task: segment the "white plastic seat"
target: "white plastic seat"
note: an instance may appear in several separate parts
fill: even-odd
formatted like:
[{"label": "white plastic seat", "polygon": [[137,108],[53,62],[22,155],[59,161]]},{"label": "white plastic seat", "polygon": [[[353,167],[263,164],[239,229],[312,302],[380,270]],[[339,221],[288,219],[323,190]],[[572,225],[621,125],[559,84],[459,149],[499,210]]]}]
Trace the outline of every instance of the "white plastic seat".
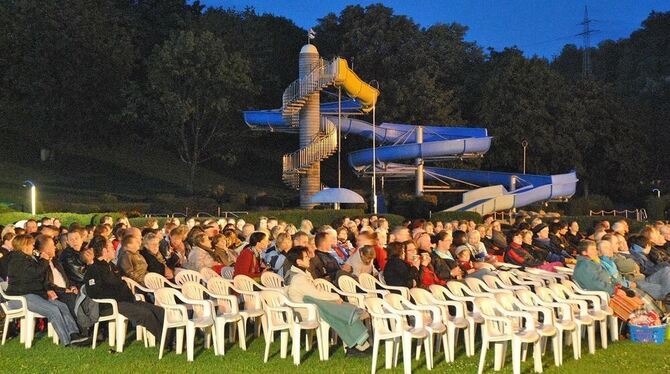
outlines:
[{"label": "white plastic seat", "polygon": [[[423,322],[424,328],[429,335],[423,340],[425,351],[427,370],[432,370],[434,364],[433,360],[434,354],[433,337],[435,336],[437,340],[442,342],[445,350],[445,356],[449,354],[448,349],[449,342],[447,336],[447,328],[443,323],[440,309],[436,306],[432,305],[420,305],[410,302],[401,295],[391,293],[384,296],[384,300],[392,307],[394,312],[402,310],[405,311],[419,311]],[[417,347],[416,357],[417,361],[420,357],[421,347],[420,343]]]},{"label": "white plastic seat", "polygon": [[589,306],[587,310],[588,314],[594,321],[593,327],[595,330],[595,323],[598,323],[600,332],[602,348],[607,349],[607,334],[608,330],[607,326],[608,318],[607,312],[601,307],[601,298],[597,295],[588,295],[575,292],[575,290],[563,284],[556,283],[558,284],[551,284],[549,288],[561,297],[586,301],[588,303],[592,303],[593,307]]},{"label": "white plastic seat", "polygon": [[[238,297],[230,293],[235,290],[230,282],[220,277],[218,278],[211,278],[207,284],[207,288],[211,297],[215,300],[217,331],[217,337],[219,342],[223,341],[223,335],[225,332],[225,325],[228,323],[236,323],[239,342],[239,345],[242,350],[246,350],[246,319],[243,318],[244,311],[239,308]],[[218,347],[220,353],[225,354],[225,346],[221,343]],[[231,329],[230,335],[231,341],[234,341],[236,329]]]},{"label": "white plastic seat", "polygon": [[169,281],[169,280],[162,275],[157,273],[150,272],[145,275],[144,280],[145,287],[153,291],[157,290],[161,288],[168,287],[178,289],[181,287],[179,285]]},{"label": "white plastic seat", "polygon": [[[429,341],[431,336],[426,329],[424,325],[424,320],[420,312],[416,310],[396,309],[384,300],[376,298],[366,298],[365,304],[373,320],[373,352],[372,373],[376,372],[376,358],[378,353],[379,343],[382,340],[393,339],[394,343],[393,355],[389,354],[388,344],[386,347],[387,351],[386,360],[388,367],[390,355],[394,357],[393,364],[397,364],[398,351],[399,351],[398,343],[402,342],[404,374],[411,374],[412,339],[420,340],[428,350],[430,346]],[[408,317],[411,317],[412,324],[409,322]]]},{"label": "white plastic seat", "polygon": [[490,287],[483,281],[477,278],[467,277],[463,280],[470,290],[480,293],[498,294],[500,293],[513,294],[513,291],[510,289],[502,289]]},{"label": "white plastic seat", "polygon": [[[508,311],[502,308],[493,298],[486,298],[476,298],[475,302],[477,305],[484,319],[484,323],[482,326],[482,346],[478,369],[479,374],[483,372],[487,351],[491,342],[496,345],[496,350],[494,370],[499,370],[503,365],[505,358],[503,354],[508,341],[512,343],[512,351],[513,373],[520,374],[520,368],[522,349],[523,344],[534,343],[538,341],[539,336],[535,329],[536,322],[531,313],[520,311]],[[515,327],[513,318],[517,318],[522,320],[522,326]]]},{"label": "white plastic seat", "polygon": [[216,342],[215,346],[216,348],[215,355],[225,355],[225,327],[227,323],[236,323],[241,338],[244,338],[244,328],[242,319],[240,315],[236,296],[214,293],[210,291],[201,284],[197,282],[187,282],[182,285],[182,292],[184,296],[192,300],[205,300],[205,296],[209,297],[213,304],[212,314],[215,320],[215,334],[213,338]]},{"label": "white plastic seat", "polygon": [[[0,306],[5,314],[4,331],[3,329],[2,345],[5,344],[7,334],[10,320],[20,319],[20,342],[24,344],[26,349],[30,349],[34,338],[35,324],[35,319],[45,317],[31,311],[27,307],[27,302],[24,296],[10,296],[5,293],[8,283],[3,281],[0,285],[0,295],[5,301]],[[54,344],[59,344],[59,339],[51,323],[47,321],[47,336],[51,338]],[[20,304],[20,306],[9,305],[11,301]]]},{"label": "white plastic seat", "polygon": [[[462,294],[454,294],[446,287],[439,285],[431,285],[429,288],[432,294],[440,303],[444,302],[451,303],[457,303],[461,304],[461,308],[457,308],[457,312],[460,309],[464,312],[463,317],[467,323],[467,325],[463,330],[466,355],[468,357],[474,356],[475,352],[475,336],[477,325],[483,323],[483,319],[478,311],[476,306],[474,303],[475,298],[471,296],[465,296]],[[458,334],[456,334],[454,340],[453,346],[456,346],[458,338]],[[469,305],[472,311],[468,310]]]},{"label": "white plastic seat", "polygon": [[264,311],[262,302],[260,298],[259,292],[265,289],[251,278],[244,275],[238,275],[233,280],[232,286],[234,291],[242,296],[243,302],[243,308],[240,312],[246,326],[249,319],[251,319],[255,322],[256,335],[260,337],[261,330],[264,326]]},{"label": "white plastic seat", "polygon": [[[453,362],[455,357],[455,348],[459,329],[467,330],[470,324],[465,317],[465,312],[466,308],[462,302],[450,300],[440,299],[436,298],[432,293],[424,289],[418,288],[412,288],[410,292],[412,299],[417,305],[426,306],[435,306],[439,308],[441,313],[442,323],[446,326],[447,332],[446,336],[448,345],[445,345],[445,362]],[[449,307],[455,308],[455,314],[453,315],[449,312]],[[467,342],[467,332],[465,332]]]},{"label": "white plastic seat", "polygon": [[274,289],[283,289],[285,286],[283,277],[282,277],[275,273],[268,271],[261,274],[261,283],[264,287]]},{"label": "white plastic seat", "polygon": [[[320,359],[323,360],[323,337],[321,333],[321,323],[317,307],[313,304],[299,303],[291,302],[283,293],[276,290],[269,289],[260,292],[260,296],[263,303],[263,307],[265,311],[266,329],[264,330],[266,347],[265,345],[264,363],[268,361],[269,347],[273,337],[274,331],[283,331],[287,326],[292,340],[292,351],[293,361],[296,366],[300,364],[300,360],[301,330],[310,330],[315,332],[317,337],[317,347]],[[282,332],[281,338],[282,352],[286,351],[284,347],[286,339]]]},{"label": "white plastic seat", "polygon": [[594,321],[588,312],[588,303],[584,300],[569,298],[564,294],[556,292],[550,288],[542,287],[535,290],[535,292],[543,301],[554,302],[569,304],[571,311],[573,320],[576,325],[576,332],[574,335],[578,339],[572,339],[573,348],[576,359],[581,358],[581,343],[582,331],[586,328],[588,335],[588,347],[591,354],[595,354],[595,326]]},{"label": "white plastic seat", "polygon": [[[361,295],[365,298],[372,297],[382,297],[390,292],[386,290],[364,290],[363,288],[356,280],[349,276],[343,275],[338,278],[338,285],[341,290],[350,294],[357,294]],[[350,298],[349,301],[351,303],[357,302],[361,299],[357,298]],[[363,304],[355,305],[360,308],[364,308]],[[359,289],[363,291],[365,292],[360,292]]]},{"label": "white plastic seat", "polygon": [[[538,306],[547,307],[552,313],[551,320],[551,324],[556,327],[557,331],[556,337],[557,341],[556,346],[554,346],[555,366],[561,366],[563,361],[563,339],[565,331],[570,332],[572,340],[577,340],[581,338],[576,332],[576,324],[573,319],[572,311],[568,304],[542,300],[538,295],[530,291],[524,290],[520,290],[516,292],[517,299],[522,303],[529,306]],[[575,359],[580,358],[575,349]]]},{"label": "white plastic seat", "polygon": [[544,281],[532,280],[524,280],[517,278],[513,272],[509,271],[499,271],[497,274],[499,279],[505,284],[509,286],[519,285],[524,286],[536,288],[534,287],[542,287],[545,285]]},{"label": "white plastic seat", "polygon": [[[204,279],[200,272],[184,269],[176,274],[175,278],[175,282],[179,287],[188,282],[192,282],[201,283],[205,280]],[[146,278],[145,281],[146,284]]]},{"label": "white plastic seat", "polygon": [[[539,339],[533,345],[534,370],[537,372],[543,372],[542,355],[548,338],[552,338],[552,346],[554,354],[554,363],[558,366],[560,348],[558,338],[558,330],[553,323],[553,313],[549,308],[535,305],[527,305],[518,300],[514,295],[506,294],[497,294],[496,297],[497,304],[509,312],[521,311],[528,312],[533,315],[535,324],[535,331],[539,334]],[[513,321],[515,329],[524,329],[525,327],[521,318],[517,317]],[[527,349],[527,344],[522,344],[522,361],[525,361]],[[541,316],[542,322],[539,321]]]},{"label": "white plastic seat", "polygon": [[[156,304],[165,309],[164,319],[159,352],[159,360],[162,359],[164,347],[168,328],[176,328],[176,351],[179,355],[182,350],[183,337],[185,329],[186,337],[187,361],[193,361],[194,355],[195,334],[196,328],[202,329],[205,334],[205,345],[207,349],[209,345],[210,336],[216,336],[216,331],[213,314],[213,305],[211,301],[207,300],[195,300],[187,298],[179,291],[172,288],[162,288],[155,290]],[[189,318],[188,311],[185,305],[192,305],[193,316]],[[214,350],[215,354],[218,352],[216,340],[214,338]],[[185,304],[178,304],[179,301]]]},{"label": "white plastic seat", "polygon": [[[143,301],[147,302],[145,294],[150,295],[153,299],[153,290],[144,287],[130,278],[126,277],[121,277],[130,289],[134,296],[137,301]],[[136,340],[144,340],[145,346],[150,347],[155,347],[155,338],[152,334],[149,340],[145,336],[145,328],[137,324],[136,329]]]},{"label": "white plastic seat", "polygon": [[366,273],[361,273],[358,278],[358,282],[363,290],[372,292],[380,288],[388,291],[397,293],[409,300],[410,296],[409,288],[405,287],[395,286],[390,286],[382,282],[370,274]]},{"label": "white plastic seat", "polygon": [[209,281],[212,278],[220,277],[222,276],[210,268],[204,267],[200,270],[200,273],[205,283]]},{"label": "white plastic seat", "polygon": [[507,284],[500,278],[496,275],[484,275],[483,278],[484,283],[491,289],[503,289],[515,291],[520,290],[527,290],[531,288],[526,285],[521,285]]},{"label": "white plastic seat", "polygon": [[[576,283],[570,280],[564,280],[560,283],[567,287],[577,294],[587,296],[596,296],[600,298],[599,306],[601,311],[606,314],[609,322],[610,332],[610,337],[612,341],[617,341],[619,332],[618,319],[610,305],[610,297],[606,292],[600,291],[585,290]],[[603,339],[603,335],[601,335],[601,339]],[[594,310],[596,306],[594,303]]]}]

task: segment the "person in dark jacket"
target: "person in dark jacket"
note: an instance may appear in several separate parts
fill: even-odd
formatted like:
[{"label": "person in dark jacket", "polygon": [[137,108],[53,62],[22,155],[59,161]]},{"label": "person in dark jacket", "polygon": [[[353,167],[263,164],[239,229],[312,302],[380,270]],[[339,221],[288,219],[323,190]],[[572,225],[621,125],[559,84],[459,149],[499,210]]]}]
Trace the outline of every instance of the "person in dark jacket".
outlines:
[{"label": "person in dark jacket", "polygon": [[341,269],[336,259],[330,254],[331,246],[335,238],[333,238],[326,232],[318,232],[315,237],[315,243],[316,247],[315,256],[310,259],[310,266],[308,270],[314,279],[322,278],[332,282],[336,281],[337,272]]},{"label": "person in dark jacket", "polygon": [[432,262],[433,269],[437,277],[445,281],[462,277],[463,273],[450,251],[453,241],[452,233],[449,231],[440,231],[432,238],[435,245],[433,250],[431,262]]},{"label": "person in dark jacket", "polygon": [[517,265],[527,267],[534,267],[542,265],[544,262],[535,257],[527,250],[523,246],[523,235],[521,230],[516,230],[511,233],[508,248],[505,255],[505,261]]},{"label": "person in dark jacket", "polygon": [[174,277],[172,270],[168,267],[165,259],[161,253],[159,247],[160,246],[159,237],[153,233],[147,233],[143,239],[143,247],[139,253],[143,256],[147,263],[147,272],[151,272],[160,274],[164,276],[168,279],[173,279]]},{"label": "person in dark jacket", "polygon": [[568,253],[560,247],[554,246],[549,236],[549,227],[543,223],[534,227],[533,230],[535,237],[532,244],[547,254],[546,261],[548,262],[575,263],[574,258]]},{"label": "person in dark jacket", "polygon": [[[111,241],[104,237],[97,235],[91,241],[89,245],[93,250],[95,258],[94,263],[87,268],[85,275],[86,294],[92,298],[109,298],[117,301],[119,312],[131,321],[144,327],[155,337],[160,337],[164,318],[164,310],[156,305],[136,300],[133,294],[121,277],[119,268],[111,262],[115,258],[115,253]],[[100,307],[102,316],[105,312],[109,313],[109,306],[104,304]]]},{"label": "person in dark jacket", "polygon": [[399,286],[411,288],[417,286],[418,270],[412,271],[412,266],[405,262],[406,258],[405,247],[402,243],[396,242],[388,243],[387,249],[388,257],[383,274],[386,284],[393,286]]},{"label": "person in dark jacket", "polygon": [[78,231],[74,230],[67,233],[67,241],[68,245],[60,255],[59,260],[66,275],[75,287],[80,288],[83,283],[85,270],[87,264],[92,263],[93,257],[92,252],[85,248],[83,248],[83,240]]},{"label": "person in dark jacket", "polygon": [[0,279],[6,279],[7,275],[8,265],[8,256],[13,249],[12,245],[12,241],[16,235],[14,232],[6,232],[2,238],[2,243],[0,247]]},{"label": "person in dark jacket", "polygon": [[58,336],[61,344],[65,346],[75,343],[81,343],[87,341],[86,337],[79,335],[79,329],[65,303],[58,300],[56,293],[52,290],[47,289],[47,271],[49,267],[49,257],[47,253],[41,253],[37,259],[33,255],[35,240],[32,235],[18,235],[12,240],[14,250],[10,253],[8,263],[8,286],[6,292],[9,295],[25,297],[28,310],[45,316],[52,325]]}]

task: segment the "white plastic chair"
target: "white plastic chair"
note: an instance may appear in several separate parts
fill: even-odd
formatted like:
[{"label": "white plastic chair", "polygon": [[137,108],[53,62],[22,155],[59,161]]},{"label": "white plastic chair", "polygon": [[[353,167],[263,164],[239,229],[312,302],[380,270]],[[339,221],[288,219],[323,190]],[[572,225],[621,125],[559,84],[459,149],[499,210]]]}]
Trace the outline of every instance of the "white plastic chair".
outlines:
[{"label": "white plastic chair", "polygon": [[[433,359],[434,353],[433,336],[442,341],[445,351],[445,355],[449,355],[448,348],[447,328],[442,322],[441,310],[437,306],[431,305],[420,305],[410,302],[401,295],[395,294],[386,294],[383,299],[395,310],[416,311],[420,312],[423,320],[424,327],[428,333],[428,337],[424,341],[425,354],[426,358],[426,363],[428,370],[432,370],[434,363]],[[417,345],[416,360],[420,358],[421,346]]]},{"label": "white plastic chair", "polygon": [[[543,372],[542,358],[547,339],[552,337],[552,344],[554,355],[554,363],[559,367],[559,345],[557,333],[558,331],[553,322],[553,314],[551,310],[545,307],[532,305],[527,305],[519,301],[514,295],[506,294],[496,294],[496,300],[500,306],[509,312],[523,311],[533,314],[535,325],[535,330],[540,337],[533,345],[534,370],[537,372]],[[524,328],[523,322],[521,318],[514,318],[514,328],[519,330]],[[527,350],[527,344],[522,344],[522,361],[525,361]],[[541,315],[543,322],[540,322]]]},{"label": "white plastic chair", "polygon": [[275,273],[268,271],[261,274],[261,283],[264,287],[272,289],[283,289],[285,286],[283,277],[282,277]]},{"label": "white plastic chair", "polygon": [[[606,292],[586,290],[582,288],[576,283],[570,280],[564,280],[560,282],[578,295],[591,296],[595,296],[600,298],[600,310],[606,315],[609,322],[610,332],[610,337],[613,342],[618,340],[618,335],[619,329],[618,322],[618,318],[614,313],[613,309],[609,306],[610,302],[610,297]],[[601,330],[601,339],[605,339],[604,341],[606,344],[606,338],[603,338],[603,333]],[[597,308],[596,310],[593,312],[597,312]]]},{"label": "white plastic chair", "polygon": [[[457,295],[452,293],[448,288],[440,285],[431,285],[429,288],[432,294],[438,302],[458,303],[462,304],[463,316],[467,323],[467,327],[463,329],[465,349],[467,358],[475,355],[475,336],[477,325],[483,323],[483,319],[478,311],[476,306],[474,303],[475,298],[470,296]],[[453,346],[456,346],[458,339],[458,334],[455,336]],[[468,310],[469,305],[472,311]]]},{"label": "white plastic chair", "polygon": [[251,278],[245,275],[238,275],[233,280],[233,290],[242,296],[244,301],[243,308],[240,312],[244,321],[245,326],[250,318],[254,320],[256,332],[256,336],[260,336],[261,330],[264,326],[264,311],[262,302],[260,298],[259,291],[265,289]]},{"label": "white plastic chair", "polygon": [[[570,332],[571,340],[579,340],[581,337],[576,334],[576,324],[574,320],[570,306],[568,304],[542,300],[539,296],[532,292],[527,290],[518,290],[516,295],[520,302],[530,306],[534,305],[546,307],[552,311],[551,322],[557,329],[557,347],[554,345],[554,354],[558,356],[558,361],[555,362],[556,366],[561,366],[563,362],[563,338],[565,332]],[[579,357],[579,354],[575,348],[576,344],[573,344],[574,356],[576,361]]]},{"label": "white plastic chair", "polygon": [[483,280],[486,285],[492,289],[503,289],[515,291],[520,290],[527,290],[531,288],[526,285],[514,285],[506,284],[502,279],[495,275],[484,275]]},{"label": "white plastic chair", "polygon": [[209,281],[212,278],[220,277],[222,276],[210,268],[204,267],[200,270],[200,273],[205,283]]},{"label": "white plastic chair", "polygon": [[[108,343],[110,347],[115,347],[116,352],[123,352],[123,347],[124,347],[128,321],[126,317],[119,313],[117,300],[111,299],[99,299],[91,298],[91,300],[99,304],[109,304],[112,310],[110,315],[100,316],[94,325],[92,340],[92,349],[95,349],[97,345],[97,339],[99,328],[99,324],[102,322],[108,322]],[[85,285],[83,285],[80,290],[82,294],[86,295]]]},{"label": "white plastic chair", "polygon": [[261,298],[263,305],[265,325],[263,329],[265,343],[264,358],[264,363],[268,362],[270,345],[274,339],[274,333],[280,332],[280,358],[286,358],[288,347],[288,339],[292,332],[291,322],[294,318],[292,308],[282,304],[277,297],[275,292],[269,291],[262,291],[259,296]]},{"label": "white plastic chair", "polygon": [[[7,331],[8,331],[9,321],[16,319],[20,319],[20,342],[24,344],[26,349],[30,349],[34,338],[35,324],[35,319],[45,317],[37,313],[30,311],[27,307],[27,302],[24,296],[10,296],[5,293],[8,283],[3,281],[0,285],[0,295],[6,301],[1,304],[2,308],[6,315],[5,319],[2,342],[2,346],[5,344]],[[51,338],[54,344],[59,344],[59,339],[51,323],[47,321],[47,336]],[[14,301],[22,305],[19,307],[10,307],[9,302]]]},{"label": "white plastic chair", "polygon": [[366,273],[361,273],[358,278],[358,281],[362,289],[369,292],[373,292],[380,289],[388,291],[392,293],[397,293],[401,295],[405,298],[409,300],[410,296],[410,291],[408,287],[392,286],[388,285],[382,282],[370,274]]},{"label": "white plastic chair", "polygon": [[[338,278],[338,284],[340,289],[345,292],[352,294],[357,294],[361,295],[366,298],[371,297],[382,297],[390,292],[386,290],[364,290],[363,288],[356,280],[349,276],[343,275]],[[359,298],[350,298],[349,303],[358,302]],[[363,304],[355,305],[360,308],[364,308]],[[358,292],[359,289],[365,292]]]},{"label": "white plastic chair", "polygon": [[566,285],[557,283],[549,286],[550,289],[560,297],[572,299],[581,300],[592,303],[593,307],[587,306],[587,314],[594,320],[593,330],[598,322],[601,338],[601,345],[605,350],[607,347],[607,334],[608,330],[607,327],[608,317],[605,311],[601,307],[601,300],[599,296],[595,295],[586,295],[577,293]]},{"label": "white plastic chair", "polygon": [[[465,317],[465,308],[462,302],[457,301],[439,300],[433,294],[426,290],[419,288],[412,288],[410,292],[412,299],[417,305],[426,306],[435,306],[439,308],[441,313],[442,323],[446,326],[447,332],[447,343],[445,346],[445,362],[454,362],[456,341],[458,329],[467,329],[469,324]],[[456,313],[453,315],[449,312],[449,307],[454,308]]]},{"label": "white plastic chair", "polygon": [[[153,298],[153,290],[144,287],[132,279],[127,277],[121,277],[130,289],[134,296],[137,301],[146,301],[145,293]],[[148,340],[145,334],[145,328],[137,324],[136,329],[136,340],[138,341],[144,339],[145,345],[147,347],[155,347],[155,338],[152,334]]]},{"label": "white plastic chair", "polygon": [[[263,302],[263,306],[266,312],[266,324],[265,339],[266,343],[264,361],[267,362],[270,342],[272,341],[273,330],[273,326],[277,326],[280,332],[288,324],[290,333],[292,340],[292,351],[293,361],[296,366],[300,364],[301,330],[315,331],[317,338],[317,347],[320,359],[323,360],[323,336],[320,331],[321,327],[321,323],[317,307],[313,304],[299,303],[291,302],[283,293],[276,290],[265,290],[260,292],[260,296]],[[280,312],[281,307],[286,307],[290,308],[290,312],[284,310]],[[282,334],[282,349],[285,340]]]},{"label": "white plastic chair", "polygon": [[[504,364],[504,357],[503,353],[508,342],[512,342],[512,351],[513,373],[520,374],[521,352],[523,343],[534,343],[539,340],[539,336],[535,330],[535,321],[531,313],[519,311],[508,311],[501,307],[494,299],[488,298],[477,298],[475,301],[485,321],[482,327],[482,347],[478,369],[479,374],[483,372],[487,351],[491,342],[496,345],[496,353],[495,357],[494,370],[499,370]],[[524,329],[515,328],[513,318],[518,318],[526,321],[523,325]]]},{"label": "white plastic chair", "polygon": [[509,271],[501,271],[497,273],[499,279],[505,284],[509,286],[519,285],[522,286],[526,286],[535,288],[536,287],[542,287],[545,285],[545,281],[531,280],[524,280],[517,278],[513,272]]},{"label": "white plastic chair", "polygon": [[[243,318],[244,311],[240,311],[237,296],[231,294],[231,290],[234,291],[234,288],[230,282],[220,277],[218,278],[211,278],[207,285],[210,296],[216,300],[216,312],[217,336],[220,342],[222,342],[225,329],[225,324],[230,323],[236,323],[240,348],[246,351],[246,319]],[[225,346],[221,343],[218,347],[221,354],[225,354]],[[231,329],[231,341],[234,341],[236,329]]]},{"label": "white plastic chair", "polygon": [[[162,357],[168,328],[176,328],[176,350],[177,354],[181,354],[182,348],[184,329],[186,334],[187,362],[193,361],[194,355],[195,333],[196,327],[205,331],[205,347],[208,348],[211,335],[216,336],[216,330],[213,315],[213,304],[208,300],[193,300],[186,297],[180,292],[172,288],[162,288],[155,290],[156,304],[165,309],[165,313],[161,338],[159,354],[159,361]],[[193,317],[189,318],[186,304],[192,305]],[[214,350],[215,354],[218,352],[216,340],[214,338]],[[184,304],[177,304],[178,299]]]},{"label": "white plastic chair", "polygon": [[221,268],[221,274],[220,274],[223,278],[228,280],[232,280],[234,276],[234,267],[230,266],[226,267]]},{"label": "white plastic chair", "polygon": [[[179,287],[188,282],[203,283],[204,279],[200,272],[185,269],[176,274],[174,281]],[[145,282],[146,285],[146,279]]]},{"label": "white plastic chair", "polygon": [[145,287],[153,291],[157,290],[161,288],[168,287],[178,289],[181,287],[179,285],[169,281],[169,280],[162,275],[157,273],[150,272],[145,275],[144,281]]},{"label": "white plastic chair", "polygon": [[588,313],[588,303],[584,300],[575,299],[566,297],[566,295],[556,292],[550,288],[542,287],[535,290],[535,292],[543,301],[554,302],[569,304],[573,319],[576,325],[576,331],[575,335],[578,339],[572,339],[573,348],[575,352],[575,359],[581,358],[581,341],[583,328],[586,328],[588,335],[588,347],[591,354],[595,354],[595,326],[594,321]]},{"label": "white plastic chair", "polygon": [[[394,359],[397,348],[402,339],[403,333],[401,316],[390,312],[384,308],[385,301],[381,299],[370,298],[364,301],[367,310],[370,315],[371,319],[373,335],[373,348],[371,373],[375,374],[376,370],[376,365],[380,342],[384,340],[386,353],[385,356],[385,368],[390,369],[398,363]],[[404,363],[405,366],[409,365],[409,371],[405,370],[405,372],[411,372],[411,341]]]},{"label": "white plastic chair", "polygon": [[513,291],[510,289],[502,289],[490,287],[483,281],[479,279],[471,277],[468,277],[464,279],[465,284],[474,292],[483,293],[498,294],[500,293],[513,294]]}]

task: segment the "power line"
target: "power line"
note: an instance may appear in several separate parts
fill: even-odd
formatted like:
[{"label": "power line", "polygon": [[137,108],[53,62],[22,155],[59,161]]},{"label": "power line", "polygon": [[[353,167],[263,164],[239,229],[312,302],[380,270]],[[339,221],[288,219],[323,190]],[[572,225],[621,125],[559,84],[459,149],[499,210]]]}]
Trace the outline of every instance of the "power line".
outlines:
[{"label": "power line", "polygon": [[584,11],[584,17],[583,22],[579,23],[583,26],[583,32],[576,35],[583,37],[583,54],[582,73],[582,77],[585,79],[591,78],[592,74],[591,53],[590,38],[591,34],[599,30],[593,30],[589,27],[594,20],[593,19],[589,19],[587,6],[585,6]]}]

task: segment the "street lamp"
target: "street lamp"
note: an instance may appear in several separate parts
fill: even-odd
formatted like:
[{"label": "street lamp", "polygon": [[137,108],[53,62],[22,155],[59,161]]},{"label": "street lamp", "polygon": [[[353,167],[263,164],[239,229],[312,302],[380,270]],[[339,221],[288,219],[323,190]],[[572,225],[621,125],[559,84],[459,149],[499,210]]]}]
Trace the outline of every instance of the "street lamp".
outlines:
[{"label": "street lamp", "polygon": [[661,199],[659,198],[661,197],[661,193],[660,189],[656,188],[652,189],[652,192],[656,192],[657,196],[657,198]]},{"label": "street lamp", "polygon": [[36,215],[36,188],[35,184],[31,181],[29,180],[25,180],[27,181],[24,181],[22,186],[25,188],[30,186],[31,204],[31,215],[34,216]]},{"label": "street lamp", "polygon": [[527,152],[526,152],[528,144],[528,141],[525,139],[523,139],[521,143],[523,148],[523,174],[526,174],[526,158]]}]

